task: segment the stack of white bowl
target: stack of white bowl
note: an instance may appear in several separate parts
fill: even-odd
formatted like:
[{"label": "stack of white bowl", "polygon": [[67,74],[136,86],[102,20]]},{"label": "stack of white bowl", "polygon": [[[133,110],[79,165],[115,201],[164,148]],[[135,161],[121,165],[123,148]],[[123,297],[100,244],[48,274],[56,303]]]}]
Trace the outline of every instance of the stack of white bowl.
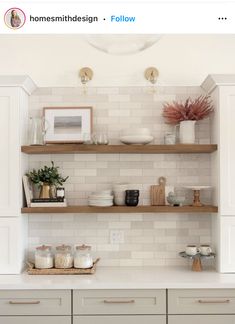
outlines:
[{"label": "stack of white bowl", "polygon": [[125,144],[147,144],[153,141],[154,137],[151,134],[150,130],[147,128],[131,128],[129,129],[123,130],[120,139],[121,142]]},{"label": "stack of white bowl", "polygon": [[118,184],[114,184],[113,187],[114,201],[115,205],[125,205],[125,198],[126,192],[124,191],[128,190],[128,188],[129,184],[127,183],[116,183]]},{"label": "stack of white bowl", "polygon": [[105,191],[94,192],[89,196],[88,201],[89,206],[106,207],[113,206],[113,196],[111,190],[103,190]]}]

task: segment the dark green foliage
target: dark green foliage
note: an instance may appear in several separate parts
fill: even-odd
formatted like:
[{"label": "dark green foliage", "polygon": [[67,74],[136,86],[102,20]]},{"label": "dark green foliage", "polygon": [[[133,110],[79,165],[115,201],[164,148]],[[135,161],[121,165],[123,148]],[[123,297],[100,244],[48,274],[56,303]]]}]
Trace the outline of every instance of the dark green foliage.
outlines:
[{"label": "dark green foliage", "polygon": [[62,186],[64,182],[68,179],[68,176],[64,178],[60,175],[58,171],[59,167],[55,167],[53,161],[51,161],[52,166],[51,167],[45,166],[42,168],[36,171],[37,170],[33,169],[34,170],[26,174],[29,178],[34,184],[38,184],[40,186],[44,183],[55,186]]}]

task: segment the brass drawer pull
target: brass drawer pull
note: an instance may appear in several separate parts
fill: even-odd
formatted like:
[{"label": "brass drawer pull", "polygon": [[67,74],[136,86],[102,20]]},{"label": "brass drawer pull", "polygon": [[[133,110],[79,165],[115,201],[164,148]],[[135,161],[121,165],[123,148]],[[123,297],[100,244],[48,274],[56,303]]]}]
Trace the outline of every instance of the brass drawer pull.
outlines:
[{"label": "brass drawer pull", "polygon": [[205,304],[209,304],[209,303],[213,304],[217,304],[224,303],[222,304],[226,303],[230,303],[230,300],[229,299],[226,299],[222,300],[198,300],[198,303]]},{"label": "brass drawer pull", "polygon": [[40,304],[40,301],[9,301],[9,304],[14,305],[33,305]]},{"label": "brass drawer pull", "polygon": [[131,304],[135,303],[135,300],[104,300],[104,303],[109,304]]}]

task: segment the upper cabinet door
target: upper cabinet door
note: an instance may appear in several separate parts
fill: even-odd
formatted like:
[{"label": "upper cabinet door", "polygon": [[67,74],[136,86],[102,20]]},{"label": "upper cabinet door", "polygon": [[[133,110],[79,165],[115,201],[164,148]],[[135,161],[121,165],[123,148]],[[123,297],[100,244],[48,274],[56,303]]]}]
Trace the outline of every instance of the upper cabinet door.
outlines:
[{"label": "upper cabinet door", "polygon": [[18,216],[20,213],[21,197],[21,185],[19,176],[21,173],[20,152],[21,130],[21,113],[20,109],[26,109],[20,105],[23,98],[23,92],[20,88],[0,87],[0,168],[1,172],[0,193],[0,217],[9,216]]},{"label": "upper cabinet door", "polygon": [[235,86],[221,86],[220,89],[219,129],[220,137],[219,143],[220,157],[219,161],[220,175],[220,211],[221,215],[229,216],[235,215]]}]

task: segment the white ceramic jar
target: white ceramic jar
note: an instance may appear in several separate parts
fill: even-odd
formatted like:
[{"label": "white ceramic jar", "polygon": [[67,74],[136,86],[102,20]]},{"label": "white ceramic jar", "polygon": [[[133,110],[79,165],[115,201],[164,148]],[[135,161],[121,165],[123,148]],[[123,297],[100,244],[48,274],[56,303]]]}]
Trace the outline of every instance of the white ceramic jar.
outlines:
[{"label": "white ceramic jar", "polygon": [[80,246],[76,246],[74,258],[74,268],[79,268],[84,269],[91,268],[93,265],[93,260],[90,252],[91,250],[91,246],[82,245]]},{"label": "white ceramic jar", "polygon": [[35,268],[40,269],[46,269],[53,268],[53,257],[52,248],[51,246],[47,246],[43,245],[36,248],[35,257]]},{"label": "white ceramic jar", "polygon": [[114,201],[115,205],[125,205],[125,191],[129,189],[128,188],[129,184],[127,183],[116,183],[118,184],[114,184],[113,187]]},{"label": "white ceramic jar", "polygon": [[179,140],[181,144],[195,144],[195,125],[196,121],[194,120],[187,120],[185,121],[181,121],[179,127]]}]

